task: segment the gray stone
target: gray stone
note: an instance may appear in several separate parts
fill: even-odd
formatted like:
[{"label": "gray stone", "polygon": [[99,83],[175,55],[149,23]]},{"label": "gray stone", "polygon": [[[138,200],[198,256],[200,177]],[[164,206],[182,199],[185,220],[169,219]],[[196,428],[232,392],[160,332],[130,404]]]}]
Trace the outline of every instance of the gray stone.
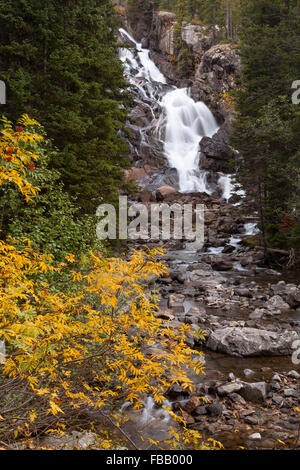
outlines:
[{"label": "gray stone", "polygon": [[225,396],[229,395],[233,393],[239,393],[243,386],[241,383],[233,382],[229,383],[227,383],[217,388],[217,392],[219,396]]},{"label": "gray stone", "polygon": [[297,398],[299,395],[299,393],[295,390],[291,388],[286,388],[288,389],[285,389],[283,393],[284,393],[285,397],[292,397]]},{"label": "gray stone", "polygon": [[250,401],[254,403],[263,403],[265,400],[267,396],[268,392],[268,387],[266,383],[264,382],[250,383],[246,383],[242,382],[242,387],[238,393],[247,401]]},{"label": "gray stone", "polygon": [[219,402],[215,401],[214,403],[206,405],[206,408],[208,415],[215,417],[221,416],[223,412],[223,407]]},{"label": "gray stone", "polygon": [[298,379],[300,378],[300,374],[297,371],[293,370],[289,372],[288,372],[287,376],[291,378]]},{"label": "gray stone", "polygon": [[257,319],[261,319],[262,318],[264,314],[264,310],[262,309],[258,309],[258,308],[254,310],[249,316],[249,318],[253,320]]},{"label": "gray stone", "polygon": [[250,369],[246,369],[242,372],[244,372],[245,377],[247,377],[247,378],[253,375],[254,373],[254,371]]},{"label": "gray stone", "polygon": [[250,440],[261,440],[261,434],[259,433],[255,433],[251,435],[247,438]]},{"label": "gray stone", "polygon": [[272,381],[279,382],[281,382],[281,379],[279,375],[277,374],[276,374],[272,377]]},{"label": "gray stone", "polygon": [[210,336],[206,344],[209,349],[227,354],[233,356],[241,357],[254,356],[282,356],[291,355],[293,351],[292,344],[298,338],[298,334],[294,331],[284,331],[279,333],[253,328],[226,327],[215,330]]},{"label": "gray stone", "polygon": [[245,421],[246,424],[255,425],[257,425],[259,421],[258,417],[254,416],[247,416],[244,421]]},{"label": "gray stone", "polygon": [[284,400],[282,396],[280,395],[273,395],[272,400],[276,405],[280,406]]},{"label": "gray stone", "polygon": [[163,310],[155,313],[155,317],[158,318],[165,320],[170,320],[170,321],[175,319],[175,316],[172,310]]},{"label": "gray stone", "polygon": [[281,296],[277,295],[271,297],[267,303],[266,301],[265,308],[273,310],[287,311],[291,309],[290,308],[289,304],[284,301]]}]

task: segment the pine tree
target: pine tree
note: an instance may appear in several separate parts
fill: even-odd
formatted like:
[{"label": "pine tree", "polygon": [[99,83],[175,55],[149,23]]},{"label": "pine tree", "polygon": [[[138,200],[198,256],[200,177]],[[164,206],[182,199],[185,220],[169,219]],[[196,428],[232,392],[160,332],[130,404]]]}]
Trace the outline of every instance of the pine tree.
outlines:
[{"label": "pine tree", "polygon": [[38,0],[11,0],[0,3],[0,73],[8,88],[8,104],[5,111],[9,118],[13,119],[25,112],[36,118],[44,125],[49,136],[60,150],[59,155],[52,163],[61,172],[66,188],[78,198],[78,203],[84,212],[94,212],[101,199],[112,203],[116,198],[118,189],[122,184],[123,173],[121,168],[126,165],[123,155],[127,152],[124,140],[119,136],[126,114],[124,103],[126,96],[122,91],[125,87],[122,67],[116,53],[116,21],[110,0],[78,0],[74,1]]},{"label": "pine tree", "polygon": [[233,146],[240,152],[237,158],[238,180],[246,189],[249,201],[254,209],[258,211],[266,255],[268,245],[289,246],[299,246],[299,238],[296,242],[295,234],[299,232],[299,188],[300,108],[292,103],[291,85],[300,70],[300,26],[299,5],[297,1],[272,0],[243,0],[242,20],[243,26],[241,34],[242,78],[242,90],[238,93],[237,106],[238,113],[234,125]]}]

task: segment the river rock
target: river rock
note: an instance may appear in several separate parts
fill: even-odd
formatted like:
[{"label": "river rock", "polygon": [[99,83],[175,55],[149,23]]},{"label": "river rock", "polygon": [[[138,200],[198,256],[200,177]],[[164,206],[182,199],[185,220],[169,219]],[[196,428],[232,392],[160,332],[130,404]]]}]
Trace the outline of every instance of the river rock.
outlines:
[{"label": "river rock", "polygon": [[286,299],[288,304],[290,305],[290,307],[297,309],[300,305],[300,290],[298,289],[291,292],[289,293]]},{"label": "river rock", "polygon": [[287,375],[287,376],[291,378],[298,379],[300,378],[300,374],[297,371],[293,370],[291,371],[289,371]]},{"label": "river rock", "polygon": [[277,295],[271,297],[268,302],[265,303],[265,308],[272,310],[288,311],[290,308],[289,304],[284,301],[281,296]]},{"label": "river rock", "polygon": [[254,375],[254,371],[250,369],[244,369],[243,374],[244,372],[245,377],[247,377],[247,378],[253,375]]},{"label": "river rock", "polygon": [[228,271],[232,270],[233,266],[233,263],[227,260],[225,260],[220,257],[221,258],[216,258],[212,260],[212,268],[217,271]]},{"label": "river rock", "polygon": [[251,435],[247,438],[250,440],[257,441],[257,440],[261,440],[261,438],[262,438],[260,433],[255,433]]},{"label": "river rock", "polygon": [[209,416],[216,417],[222,416],[223,412],[223,405],[217,401],[215,401],[211,404],[206,405],[206,409]]},{"label": "river rock", "polygon": [[239,393],[243,386],[242,383],[238,382],[230,382],[232,383],[227,383],[218,387],[217,390],[218,395],[222,397],[223,396],[227,396],[234,393]]},{"label": "river rock", "polygon": [[171,321],[175,319],[175,316],[172,310],[163,310],[155,313],[155,317],[158,318],[165,320],[169,320]]},{"label": "river rock", "polygon": [[250,401],[254,403],[260,403],[264,402],[267,396],[268,392],[268,386],[265,382],[249,383],[243,382],[241,388],[238,393],[247,401]]},{"label": "river rock", "polygon": [[191,397],[186,403],[183,408],[187,413],[192,414],[200,405],[200,399],[196,397]]},{"label": "river rock", "polygon": [[222,352],[232,356],[242,357],[251,356],[285,356],[293,353],[292,344],[298,338],[298,334],[294,331],[288,331],[286,330],[281,333],[277,333],[265,330],[253,328],[226,327],[215,330],[210,336],[206,344],[208,348],[214,351]]},{"label": "river rock", "polygon": [[261,319],[263,316],[265,312],[263,309],[258,309],[258,308],[254,310],[249,316],[250,319],[252,320]]}]

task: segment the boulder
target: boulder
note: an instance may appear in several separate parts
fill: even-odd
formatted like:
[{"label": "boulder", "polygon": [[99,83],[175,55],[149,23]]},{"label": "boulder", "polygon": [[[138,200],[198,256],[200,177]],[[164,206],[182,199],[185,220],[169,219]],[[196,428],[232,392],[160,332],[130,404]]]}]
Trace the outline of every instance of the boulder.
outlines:
[{"label": "boulder", "polygon": [[162,200],[171,195],[177,193],[177,191],[174,187],[170,186],[161,186],[163,187],[159,187],[156,192],[157,198],[158,200]]},{"label": "boulder", "polygon": [[255,403],[263,403],[265,400],[267,396],[269,389],[268,385],[264,382],[250,383],[243,382],[242,387],[238,393],[247,401],[249,401]]},{"label": "boulder", "polygon": [[291,378],[298,379],[300,379],[300,375],[297,371],[293,370],[292,370],[288,372],[287,376]]},{"label": "boulder", "polygon": [[217,271],[229,271],[233,269],[233,263],[220,257],[218,259],[217,257],[214,259],[212,259],[212,268]]},{"label": "boulder", "polygon": [[290,331],[286,330],[281,333],[277,333],[265,330],[253,328],[228,327],[218,329],[212,332],[206,344],[209,349],[227,354],[231,356],[241,357],[262,356],[284,356],[291,355],[293,351],[292,347],[292,343],[298,339],[298,334],[294,331]]},{"label": "boulder", "polygon": [[277,295],[271,297],[265,305],[265,308],[272,310],[275,310],[286,311],[290,310],[290,306],[283,300],[281,296]]},{"label": "boulder", "polygon": [[233,151],[229,144],[228,137],[228,133],[225,127],[223,126],[211,137],[204,136],[200,144],[201,156],[200,163],[202,168],[213,171],[228,171],[228,162],[232,155]]}]

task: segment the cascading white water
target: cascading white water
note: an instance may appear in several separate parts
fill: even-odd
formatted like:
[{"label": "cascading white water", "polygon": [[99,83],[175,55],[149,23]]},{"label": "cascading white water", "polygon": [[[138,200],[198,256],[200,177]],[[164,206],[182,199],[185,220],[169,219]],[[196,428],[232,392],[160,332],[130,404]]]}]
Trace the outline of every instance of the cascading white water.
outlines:
[{"label": "cascading white water", "polygon": [[[207,180],[207,172],[199,169],[200,149],[199,143],[204,136],[212,136],[218,129],[217,123],[212,113],[204,103],[195,101],[190,97],[186,88],[172,88],[168,87],[165,94],[159,89],[160,98],[155,98],[155,93],[147,90],[151,97],[161,104],[166,116],[164,143],[164,151],[171,167],[177,170],[179,178],[179,188],[181,192],[202,192],[211,193]],[[126,30],[120,28],[120,34],[136,46],[136,54],[125,48],[120,49],[120,58],[124,64],[125,72],[131,84],[135,84],[143,96],[147,97],[144,87],[137,79],[142,78],[151,83],[152,87],[166,85],[167,81],[149,56],[149,50],[142,48],[141,44],[135,41]],[[163,135],[162,129],[158,129],[158,137]],[[157,123],[159,125],[164,120],[160,119]]]},{"label": "cascading white water", "polygon": [[206,172],[200,171],[199,166],[200,151],[199,144],[204,135],[211,137],[218,129],[217,123],[213,115],[204,103],[200,102],[196,102],[189,96],[187,88],[181,88],[170,92],[165,95],[162,101],[162,105],[165,110],[167,118],[165,141],[165,153],[171,166],[177,169],[179,177],[179,187],[181,192],[191,192],[195,191],[211,193],[206,180]]},{"label": "cascading white water", "polygon": [[142,48],[142,45],[136,41],[134,39],[127,31],[122,28],[118,30],[124,36],[131,42],[135,44],[136,50],[142,67],[140,67],[135,59],[133,54],[130,50],[123,48],[121,49],[120,58],[122,62],[126,62],[126,60],[132,61],[133,68],[139,68],[139,72],[135,77],[143,77],[150,81],[158,82],[166,84],[166,79],[149,56],[149,50]]}]

